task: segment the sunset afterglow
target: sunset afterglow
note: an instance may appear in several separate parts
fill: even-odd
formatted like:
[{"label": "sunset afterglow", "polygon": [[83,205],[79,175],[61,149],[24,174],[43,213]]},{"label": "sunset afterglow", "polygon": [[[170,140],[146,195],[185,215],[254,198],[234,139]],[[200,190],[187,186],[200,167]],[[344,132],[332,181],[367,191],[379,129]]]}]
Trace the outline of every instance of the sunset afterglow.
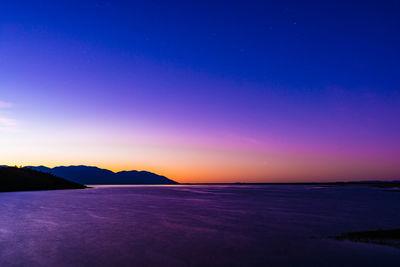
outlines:
[{"label": "sunset afterglow", "polygon": [[[400,177],[400,95],[397,69],[399,54],[398,21],[395,12],[378,13],[364,5],[356,15],[338,4],[332,7],[343,15],[341,21],[321,16],[302,6],[294,12],[279,13],[283,7],[277,5],[271,10],[249,5],[243,10],[232,3],[222,14],[202,4],[185,3],[168,12],[160,12],[166,4],[139,4],[141,13],[130,3],[111,4],[101,1],[95,5],[77,3],[73,6],[58,2],[42,7],[24,4],[24,15],[16,11],[21,7],[11,4],[3,8],[0,29],[0,163],[6,165],[90,165],[113,170],[148,170],[181,182],[286,182],[301,181],[392,180]],[[373,28],[369,21],[380,21]],[[359,24],[368,29],[360,31]]]}]

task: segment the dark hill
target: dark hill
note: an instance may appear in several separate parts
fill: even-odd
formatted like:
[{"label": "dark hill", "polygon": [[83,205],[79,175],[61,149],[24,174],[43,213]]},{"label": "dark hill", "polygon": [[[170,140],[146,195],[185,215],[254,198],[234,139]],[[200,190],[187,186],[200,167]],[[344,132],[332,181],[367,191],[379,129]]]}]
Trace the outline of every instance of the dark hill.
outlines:
[{"label": "dark hill", "polygon": [[86,188],[85,186],[74,182],[69,181],[51,174],[38,171],[27,168],[7,167],[0,167],[0,192],[20,191],[41,190],[71,189],[82,189]]},{"label": "dark hill", "polygon": [[53,174],[78,183],[85,184],[141,184],[145,185],[178,184],[178,183],[163,176],[158,175],[150,172],[142,171],[123,171],[115,173],[109,170],[105,169],[101,169],[97,167],[85,166],[62,166],[51,168],[43,166],[34,167],[29,165],[29,168]]}]

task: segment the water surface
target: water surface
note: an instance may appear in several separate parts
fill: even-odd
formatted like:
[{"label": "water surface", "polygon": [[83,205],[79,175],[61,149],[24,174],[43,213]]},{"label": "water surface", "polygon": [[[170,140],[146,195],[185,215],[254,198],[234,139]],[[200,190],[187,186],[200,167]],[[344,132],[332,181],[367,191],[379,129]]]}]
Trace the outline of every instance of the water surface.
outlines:
[{"label": "water surface", "polygon": [[400,228],[400,193],[365,187],[333,187],[329,188],[309,186],[157,186],[97,187],[93,189],[0,193],[0,266],[202,266],[206,265],[259,266],[397,266],[400,259],[400,249],[385,246],[332,240],[326,237],[344,232],[392,228]]}]

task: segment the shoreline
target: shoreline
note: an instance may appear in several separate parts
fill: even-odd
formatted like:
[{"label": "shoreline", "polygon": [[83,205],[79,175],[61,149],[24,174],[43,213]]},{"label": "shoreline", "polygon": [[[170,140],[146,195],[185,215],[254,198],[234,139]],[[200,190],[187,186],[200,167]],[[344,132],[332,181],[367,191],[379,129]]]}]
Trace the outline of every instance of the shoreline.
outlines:
[{"label": "shoreline", "polygon": [[317,182],[307,182],[285,183],[243,183],[239,182],[235,183],[181,183],[178,185],[239,185],[237,186],[244,185],[242,186],[251,185],[276,185],[299,186],[323,186],[327,187],[344,186],[365,186],[369,187],[388,188],[398,188],[400,191],[400,181],[352,181],[350,182],[323,182],[325,183]]},{"label": "shoreline", "polygon": [[400,249],[400,228],[395,229],[380,229],[376,230],[364,231],[349,232],[343,233],[337,236],[330,236],[330,238],[342,241],[343,240],[348,240],[354,242],[367,243],[394,247]]}]

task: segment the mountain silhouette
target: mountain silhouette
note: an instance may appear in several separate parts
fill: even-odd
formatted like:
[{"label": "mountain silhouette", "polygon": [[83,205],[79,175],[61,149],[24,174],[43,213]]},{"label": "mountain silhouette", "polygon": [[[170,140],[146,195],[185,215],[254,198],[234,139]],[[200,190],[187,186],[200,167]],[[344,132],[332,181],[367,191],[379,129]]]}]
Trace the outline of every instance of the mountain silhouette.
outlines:
[{"label": "mountain silhouette", "polygon": [[26,166],[28,168],[52,174],[78,183],[87,184],[120,184],[134,184],[145,185],[178,184],[178,183],[163,176],[145,171],[129,171],[113,172],[109,170],[96,167],[80,165],[81,166],[61,166],[50,168],[43,166]]},{"label": "mountain silhouette", "polygon": [[10,167],[0,166],[0,192],[20,191],[43,190],[70,189],[82,189],[86,188],[85,186],[74,182],[72,182],[49,173],[45,173],[40,171],[27,168]]}]

